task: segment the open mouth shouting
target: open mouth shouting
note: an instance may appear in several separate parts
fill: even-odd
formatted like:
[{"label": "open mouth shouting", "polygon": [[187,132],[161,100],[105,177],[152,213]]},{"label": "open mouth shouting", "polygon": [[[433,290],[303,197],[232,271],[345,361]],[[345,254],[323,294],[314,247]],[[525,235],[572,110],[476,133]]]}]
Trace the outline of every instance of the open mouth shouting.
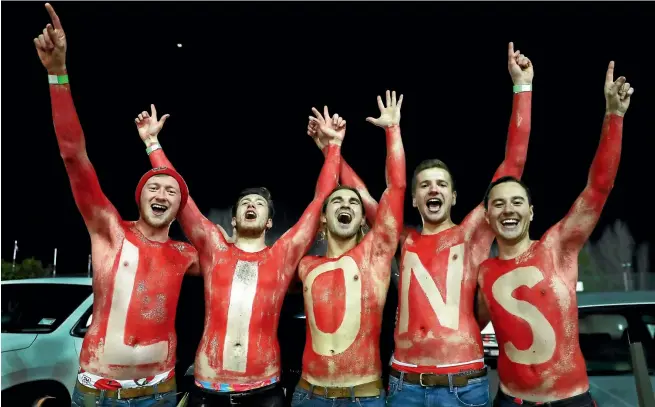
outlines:
[{"label": "open mouth shouting", "polygon": [[151,206],[152,211],[155,216],[160,216],[164,214],[168,209],[168,207],[164,205],[160,204],[153,203]]},{"label": "open mouth shouting", "polygon": [[500,221],[500,222],[504,231],[514,231],[518,229],[519,221],[519,219],[513,218],[508,218]]},{"label": "open mouth shouting", "polygon": [[347,211],[343,210],[338,212],[337,213],[337,221],[342,225],[349,225],[352,221],[353,217],[351,213]]},{"label": "open mouth shouting", "polygon": [[246,220],[254,220],[257,218],[257,214],[255,210],[251,209],[249,209],[245,212],[244,216]]},{"label": "open mouth shouting", "polygon": [[438,213],[441,208],[443,204],[443,202],[440,198],[435,197],[431,198],[430,198],[426,201],[426,205],[428,212],[433,213]]}]

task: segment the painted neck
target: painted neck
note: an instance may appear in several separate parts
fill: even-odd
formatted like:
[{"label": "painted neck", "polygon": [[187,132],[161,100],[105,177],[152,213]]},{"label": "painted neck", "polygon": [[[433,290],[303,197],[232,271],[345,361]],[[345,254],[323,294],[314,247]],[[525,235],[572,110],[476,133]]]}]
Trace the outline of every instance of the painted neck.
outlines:
[{"label": "painted neck", "polygon": [[266,248],[265,237],[265,232],[262,232],[258,237],[252,237],[240,236],[237,232],[234,237],[235,246],[241,250],[245,252],[253,253],[258,252]]},{"label": "painted neck", "polygon": [[345,253],[353,248],[357,245],[357,234],[349,238],[341,238],[332,236],[328,230],[327,235],[327,258],[337,258],[341,256]]},{"label": "painted neck", "polygon": [[525,236],[519,239],[511,241],[506,240],[497,237],[497,242],[499,255],[498,258],[502,260],[508,260],[513,259],[519,256],[527,251],[530,247],[534,241],[530,239],[529,234],[526,234]]},{"label": "painted neck", "polygon": [[439,233],[443,231],[451,228],[455,226],[449,214],[444,220],[438,223],[433,223],[427,222],[422,217],[422,224],[423,226],[421,234],[424,235],[431,235]]},{"label": "painted neck", "polygon": [[148,224],[140,217],[136,224],[136,228],[149,240],[157,242],[163,243],[169,240],[169,236],[170,224],[164,227],[157,228],[153,227]]}]

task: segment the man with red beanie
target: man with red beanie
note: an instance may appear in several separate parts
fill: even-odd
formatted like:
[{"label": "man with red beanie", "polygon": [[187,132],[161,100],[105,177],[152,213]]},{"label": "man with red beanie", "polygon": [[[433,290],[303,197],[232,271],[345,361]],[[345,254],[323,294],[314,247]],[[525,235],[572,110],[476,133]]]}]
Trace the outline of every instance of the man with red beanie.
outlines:
[{"label": "man with red beanie", "polygon": [[75,201],[83,217],[91,238],[94,274],[93,279],[94,303],[92,319],[81,348],[79,377],[72,398],[72,406],[112,405],[167,406],[176,406],[175,361],[176,349],[175,316],[183,275],[198,272],[198,253],[191,245],[169,239],[170,224],[184,207],[188,198],[188,189],[182,177],[171,168],[160,167],[148,171],[139,182],[136,194],[140,215],[138,221],[124,221],[102,191],[95,171],[87,155],[84,136],[71,95],[65,63],[66,51],[66,37],[58,17],[50,5],[45,4],[52,21],[34,41],[39,58],[48,72],[54,126],[59,147],[70,181]]}]

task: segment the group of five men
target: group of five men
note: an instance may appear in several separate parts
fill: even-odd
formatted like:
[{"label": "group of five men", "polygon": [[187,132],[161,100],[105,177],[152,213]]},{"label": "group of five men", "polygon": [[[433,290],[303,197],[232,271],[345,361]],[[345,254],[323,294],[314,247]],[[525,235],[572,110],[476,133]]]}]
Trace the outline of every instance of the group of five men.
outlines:
[{"label": "group of five men", "polygon": [[[567,215],[539,240],[531,240],[528,230],[534,214],[529,190],[520,179],[525,165],[531,124],[532,62],[509,44],[508,62],[514,93],[505,157],[493,178],[482,202],[457,225],[450,218],[457,196],[453,174],[441,160],[424,160],[413,172],[411,187],[412,202],[424,222],[420,232],[403,227],[403,205],[406,186],[405,159],[399,124],[403,97],[387,91],[385,101],[378,97],[380,116],[366,120],[386,130],[386,188],[378,204],[340,153],[346,127],[344,118],[314,109],[307,130],[325,156],[313,199],[297,223],[270,247],[265,244],[265,232],[272,227],[274,205],[267,188],[246,188],[237,198],[233,212],[233,237],[205,217],[190,197],[186,183],[166,157],[157,138],[168,115],[158,120],[156,111],[140,113],[135,121],[153,168],[140,179],[135,197],[141,215],[137,221],[124,221],[102,191],[86,152],[84,136],[71,96],[65,62],[66,36],[52,6],[45,4],[52,21],[33,42],[48,74],[55,132],[76,203],[88,229],[92,242],[94,306],[92,320],[81,350],[78,380],[72,399],[72,406],[176,406],[175,359],[176,350],[175,313],[183,276],[190,273],[204,277],[206,311],[204,331],[195,359],[195,388],[188,398],[188,406],[282,406],[284,402],[277,331],[280,309],[288,287],[296,272],[302,281],[307,328],[301,378],[292,397],[292,406],[486,406],[491,402],[480,330],[491,318],[500,348],[498,367],[500,386],[494,404],[502,407],[515,405],[592,406],[593,402],[578,341],[576,296],[577,254],[593,230],[613,185],[620,158],[623,118],[634,91],[622,76],[615,81],[611,61],[605,81],[606,112],[599,146],[585,188]],[[400,244],[399,303],[389,387],[383,390],[379,342],[382,314],[390,282],[391,264]],[[328,239],[326,256],[306,256],[319,230]],[[176,217],[191,244],[170,240],[169,226]],[[498,243],[499,257],[488,259],[493,239]]]}]

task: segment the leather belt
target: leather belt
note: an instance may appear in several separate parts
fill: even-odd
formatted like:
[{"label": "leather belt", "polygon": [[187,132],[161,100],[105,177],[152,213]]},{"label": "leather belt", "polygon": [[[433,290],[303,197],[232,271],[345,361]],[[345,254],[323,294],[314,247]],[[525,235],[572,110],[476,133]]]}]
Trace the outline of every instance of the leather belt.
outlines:
[{"label": "leather belt", "polygon": [[[403,373],[403,381],[412,384],[417,384],[426,387],[446,387],[450,386],[449,379],[449,374],[411,373],[406,372],[401,372],[391,367],[390,375],[400,379],[402,373]],[[464,387],[468,385],[469,380],[486,376],[487,374],[487,369],[486,367],[480,370],[471,371],[453,374],[450,374],[453,387]]]},{"label": "leather belt", "polygon": [[309,392],[318,396],[328,398],[339,398],[362,397],[373,397],[380,396],[383,384],[381,379],[371,382],[349,387],[328,387],[316,386],[301,378],[298,383],[298,386]]},{"label": "leather belt", "polygon": [[[113,390],[104,390],[105,397],[116,399],[128,399],[153,395],[155,394],[155,388],[154,384],[149,386],[144,386],[133,388],[124,388]],[[176,390],[176,381],[174,377],[169,380],[156,385],[158,393],[165,393]],[[88,387],[83,385],[78,381],[76,384],[76,388],[82,393],[99,396],[103,390]]]}]

